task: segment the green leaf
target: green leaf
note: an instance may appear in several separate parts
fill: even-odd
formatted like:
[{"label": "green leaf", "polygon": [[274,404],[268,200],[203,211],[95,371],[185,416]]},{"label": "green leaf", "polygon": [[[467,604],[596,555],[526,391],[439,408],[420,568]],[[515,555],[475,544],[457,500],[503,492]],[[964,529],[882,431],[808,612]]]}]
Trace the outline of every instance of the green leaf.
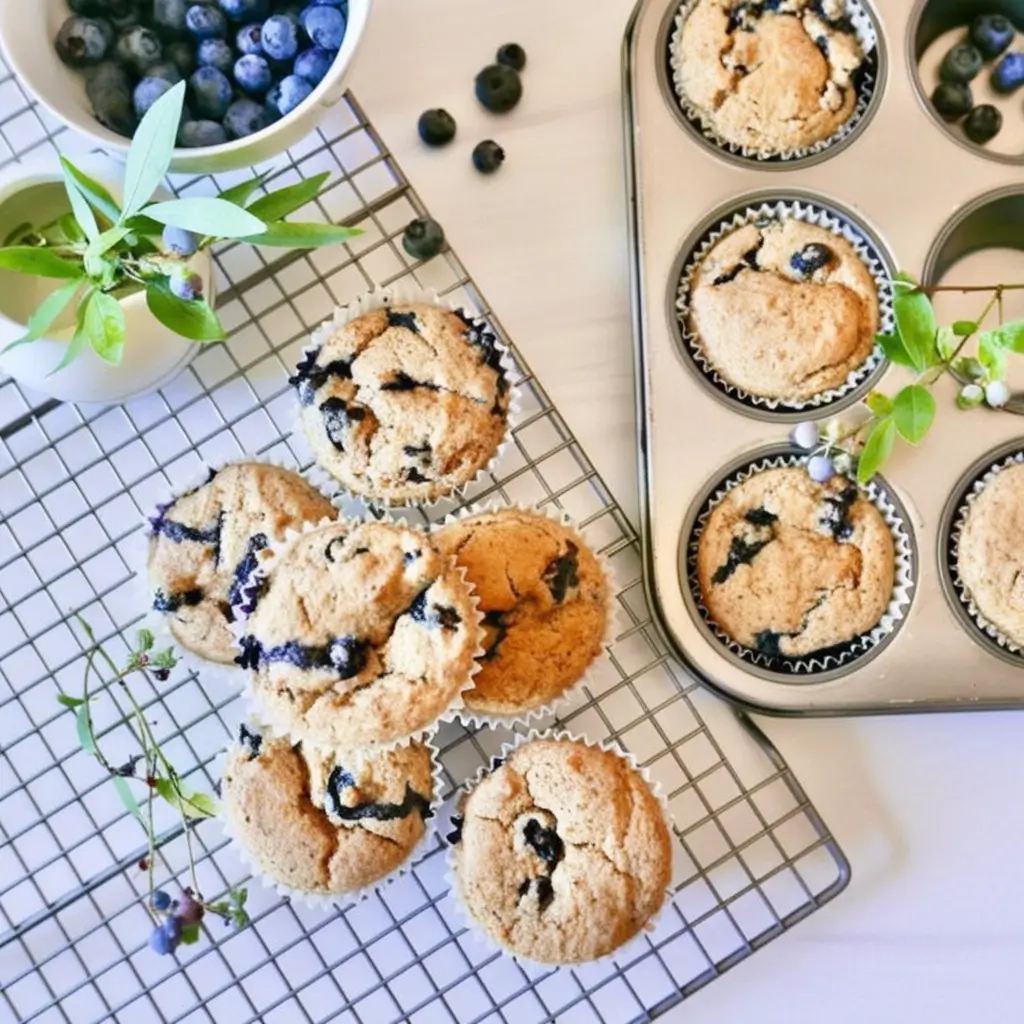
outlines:
[{"label": "green leaf", "polygon": [[183,944],[188,945],[197,943],[200,939],[200,927],[199,923],[190,923],[182,926],[180,934],[180,940]]},{"label": "green leaf", "polygon": [[86,251],[85,258],[87,262],[93,259],[101,257],[122,240],[125,236],[129,234],[131,229],[125,225],[117,225],[102,233],[90,243]]},{"label": "green leaf", "polygon": [[315,199],[321,193],[323,185],[329,177],[329,173],[325,172],[295,184],[279,189],[259,198],[248,207],[250,213],[268,223],[279,221]]},{"label": "green leaf", "polygon": [[976,382],[985,380],[987,374],[985,369],[979,360],[973,357],[962,357],[956,361],[953,368],[960,374],[969,380]]},{"label": "green leaf", "polygon": [[90,714],[87,701],[83,700],[81,704],[76,711],[76,726],[79,744],[86,753],[94,755],[98,752],[92,730]]},{"label": "green leaf", "polygon": [[73,179],[79,190],[94,208],[112,223],[116,223],[120,217],[121,212],[116,202],[106,188],[84,173],[65,157],[61,156],[61,162],[65,173],[65,177],[69,176]]},{"label": "green leaf", "polygon": [[112,776],[112,781],[117,792],[123,804],[128,811],[145,824],[145,820],[140,806],[135,796],[126,780],[119,776]]},{"label": "green leaf", "polygon": [[261,232],[266,228],[264,222],[239,206],[216,198],[196,197],[168,201],[147,206],[142,213],[161,224],[171,225],[195,232],[220,238],[245,238]]},{"label": "green leaf", "polygon": [[48,249],[28,246],[15,246],[0,249],[0,269],[35,276],[63,279],[81,278],[82,274],[82,264],[63,259]]},{"label": "green leaf", "polygon": [[[76,330],[72,338],[68,343],[61,360],[47,376],[51,376],[65,368],[79,356],[86,346],[88,341],[84,323],[85,305],[93,293],[93,289],[88,289],[78,305]],[[90,640],[92,640],[92,634],[87,625],[83,624],[87,630]]]},{"label": "green leaf", "polygon": [[977,331],[979,325],[973,321],[955,321],[951,327],[953,334],[959,337],[968,337]]},{"label": "green leaf", "polygon": [[87,703],[87,699],[74,697],[63,693],[57,696],[58,703],[67,708],[74,709]]},{"label": "green leaf", "polygon": [[218,805],[212,798],[205,794],[199,793],[189,793],[179,782],[177,789],[171,780],[166,778],[156,779],[156,789],[159,795],[170,805],[188,817],[195,818],[215,817],[218,812]]},{"label": "green leaf", "polygon": [[156,667],[169,668],[173,668],[177,663],[177,659],[175,655],[173,646],[155,653],[151,659],[151,664]]},{"label": "green leaf", "polygon": [[222,340],[226,335],[217,315],[204,300],[184,301],[170,291],[166,277],[147,283],[146,294],[148,308],[160,322],[183,337],[193,341],[206,342]]},{"label": "green leaf", "polygon": [[1008,351],[1001,346],[994,331],[986,331],[978,335],[978,361],[988,372],[989,380],[1003,380],[1006,376],[1008,357]]},{"label": "green leaf", "polygon": [[137,650],[145,652],[150,650],[153,646],[154,640],[153,634],[150,630],[143,628],[138,631],[136,635],[136,646]]},{"label": "green leaf", "polygon": [[143,214],[137,214],[124,222],[131,232],[144,236],[161,236],[163,229],[163,225],[159,222]]},{"label": "green leaf", "polygon": [[917,444],[925,437],[933,422],[936,411],[936,401],[927,389],[919,385],[910,385],[905,387],[897,394],[893,404],[893,422],[900,435],[912,444]]},{"label": "green leaf", "polygon": [[874,341],[881,347],[886,358],[892,363],[913,368],[914,363],[904,346],[898,333],[892,334],[877,334]]},{"label": "green leaf", "polygon": [[100,358],[113,365],[119,364],[122,360],[125,337],[125,319],[124,312],[117,300],[102,291],[93,291],[86,305],[84,316],[84,327],[90,345]]},{"label": "green leaf", "polygon": [[865,400],[865,403],[873,414],[879,418],[883,418],[889,415],[893,409],[893,402],[889,397],[879,392],[872,391]]},{"label": "green leaf", "polygon": [[126,162],[123,210],[118,220],[124,221],[139,212],[152,196],[167,172],[175,145],[186,88],[185,82],[180,82],[165,93],[153,104],[136,129]]},{"label": "green leaf", "polygon": [[936,339],[936,349],[940,358],[944,361],[951,359],[957,347],[957,336],[952,327],[944,326],[939,328]]},{"label": "green leaf", "polygon": [[1003,324],[989,333],[1000,347],[1018,353],[1024,353],[1024,321],[1011,321]]},{"label": "green leaf", "polygon": [[81,227],[78,223],[73,214],[67,213],[57,219],[57,226],[68,242],[75,244],[86,241],[86,237]]},{"label": "green leaf", "polygon": [[247,888],[241,886],[241,888],[231,890],[231,898],[240,908],[244,906],[247,900],[248,894]]},{"label": "green leaf", "polygon": [[54,323],[73,300],[82,284],[82,279],[67,282],[48,295],[30,317],[27,325],[27,333],[0,351],[4,352],[43,337]]},{"label": "green leaf", "polygon": [[[937,325],[933,308],[928,296],[921,292],[902,288],[896,290],[893,301],[894,313],[903,345],[915,368],[922,372],[935,362]],[[897,279],[906,282],[910,280],[906,275],[897,275]]]},{"label": "green leaf", "polygon": [[257,235],[247,236],[242,240],[252,245],[275,246],[291,248],[314,248],[338,243],[362,234],[362,229],[316,223],[294,223],[280,221],[266,225],[266,231]]},{"label": "green leaf", "polygon": [[867,483],[888,459],[892,451],[897,431],[893,418],[886,418],[877,422],[870,431],[858,461],[857,479],[861,483]]},{"label": "green leaf", "polygon": [[91,241],[98,237],[100,231],[93,211],[62,158],[62,170],[66,190],[71,206],[74,217],[87,238]]},{"label": "green leaf", "polygon": [[8,247],[23,240],[25,236],[32,233],[33,228],[31,222],[24,222],[17,225],[7,234],[2,243],[3,247]]},{"label": "green leaf", "polygon": [[266,180],[270,172],[262,172],[255,177],[242,182],[219,193],[218,198],[244,207],[249,198]]}]

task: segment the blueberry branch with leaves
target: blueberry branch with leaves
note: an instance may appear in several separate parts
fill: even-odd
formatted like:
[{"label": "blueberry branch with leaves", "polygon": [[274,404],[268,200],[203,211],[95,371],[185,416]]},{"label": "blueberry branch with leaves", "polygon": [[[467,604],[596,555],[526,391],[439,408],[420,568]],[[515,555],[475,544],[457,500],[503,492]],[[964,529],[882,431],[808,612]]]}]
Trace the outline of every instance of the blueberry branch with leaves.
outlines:
[{"label": "blueberry branch with leaves", "polygon": [[[194,822],[218,814],[218,805],[209,795],[189,790],[159,744],[142,709],[125,680],[133,674],[148,670],[157,680],[166,680],[177,661],[172,646],[156,652],[152,633],[141,629],[124,667],[120,668],[97,640],[90,624],[76,615],[77,621],[89,641],[81,697],[59,694],[58,703],[74,712],[79,743],[84,751],[94,757],[109,776],[124,807],[140,822],[147,834],[148,852],[139,865],[148,872],[148,908],[157,925],[148,942],[153,950],[161,954],[172,953],[180,943],[198,943],[202,918],[209,912],[240,928],[248,924],[245,889],[231,889],[223,900],[210,903],[203,898],[197,879],[191,832]],[[103,662],[113,675],[102,688],[117,686],[131,708],[126,718],[135,724],[142,751],[118,765],[104,753],[94,729],[91,706],[98,695],[89,690],[94,673],[103,683],[96,661]],[[154,888],[156,837],[153,824],[155,799],[162,800],[179,814],[187,848],[190,882],[177,900]],[[145,787],[144,807],[139,801],[131,783]]]}]

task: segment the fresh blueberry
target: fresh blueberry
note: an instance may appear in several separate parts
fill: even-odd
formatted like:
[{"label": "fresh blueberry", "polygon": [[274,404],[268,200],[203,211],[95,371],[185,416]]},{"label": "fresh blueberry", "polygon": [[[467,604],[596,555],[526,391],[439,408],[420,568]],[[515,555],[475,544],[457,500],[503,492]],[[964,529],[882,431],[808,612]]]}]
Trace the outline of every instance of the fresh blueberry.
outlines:
[{"label": "fresh blueberry", "polygon": [[305,8],[301,15],[303,27],[315,46],[336,50],[341,47],[346,29],[346,18],[339,8],[318,5]]},{"label": "fresh blueberry", "polygon": [[171,932],[164,927],[168,922],[175,919],[169,918],[155,929],[151,934],[149,940],[149,945],[152,950],[159,955],[168,955],[173,953],[180,939],[180,925],[178,932],[179,938],[172,938]]},{"label": "fresh blueberry", "polygon": [[475,147],[472,153],[472,161],[475,168],[482,173],[487,174],[493,173],[499,169],[505,159],[505,152],[494,140],[484,140]]},{"label": "fresh blueberry", "polygon": [[[190,257],[197,251],[199,242],[198,236],[188,230],[173,226],[167,226],[163,229],[162,238],[165,251],[171,252],[183,257]],[[188,122],[192,123],[202,123],[200,122]]]},{"label": "fresh blueberry", "polygon": [[972,42],[986,59],[992,59],[998,56],[1010,46],[1015,34],[1014,25],[1005,17],[998,14],[984,14],[975,18],[970,27],[969,37]]},{"label": "fresh blueberry", "polygon": [[190,76],[197,66],[196,56],[194,48],[190,42],[182,40],[169,43],[164,48],[164,56],[175,64],[184,77]]},{"label": "fresh blueberry", "polygon": [[154,29],[165,38],[170,39],[178,38],[184,35],[186,30],[186,14],[193,0],[153,0],[152,24]]},{"label": "fresh blueberry", "polygon": [[262,41],[262,26],[258,23],[252,23],[238,30],[236,37],[236,47],[241,54],[263,54]]},{"label": "fresh blueberry", "polygon": [[226,113],[223,120],[224,127],[230,137],[235,138],[241,138],[255,133],[266,127],[267,121],[265,113],[262,106],[248,99],[240,99],[231,104]]},{"label": "fresh blueberry", "polygon": [[810,458],[807,463],[807,471],[810,477],[816,482],[822,484],[826,483],[835,475],[835,468],[830,458],[820,455],[815,455]]},{"label": "fresh blueberry", "polygon": [[946,82],[961,82],[966,83],[972,80],[981,70],[983,63],[982,55],[974,46],[967,42],[960,42],[953,46],[944,57],[939,69],[940,80]]},{"label": "fresh blueberry", "polygon": [[525,68],[527,60],[524,49],[518,44],[514,43],[502,45],[497,52],[496,59],[497,63],[510,67],[519,73]]},{"label": "fresh blueberry", "polygon": [[197,39],[222,38],[227,35],[227,21],[223,13],[216,8],[202,4],[194,3],[188,10],[186,16],[186,29]]},{"label": "fresh blueberry", "polygon": [[55,44],[56,53],[64,63],[72,67],[80,67],[97,64],[102,61],[108,51],[111,41],[111,35],[108,28],[98,21],[77,15],[66,19],[57,34]]},{"label": "fresh blueberry", "polygon": [[973,98],[969,86],[963,83],[943,82],[937,87],[931,97],[932,104],[937,113],[947,122],[953,122],[969,112],[973,106]]},{"label": "fresh blueberry", "polygon": [[403,247],[410,256],[418,260],[427,260],[437,255],[444,248],[445,238],[444,231],[440,224],[428,217],[423,217],[412,221],[406,227],[402,240]]},{"label": "fresh blueberry", "polygon": [[293,22],[288,18],[282,15],[274,15],[265,21],[262,28],[262,44],[264,53],[270,58],[282,61],[292,60],[298,52],[298,42],[296,28]]},{"label": "fresh blueberry", "polygon": [[116,44],[115,51],[117,59],[129,69],[142,76],[149,67],[161,61],[162,57],[162,45],[158,37],[150,30],[142,26],[135,26],[121,33]]},{"label": "fresh blueberry", "polygon": [[222,125],[216,121],[205,119],[191,121],[186,121],[181,125],[178,135],[178,145],[184,148],[198,148],[221,145],[228,141],[228,137]]},{"label": "fresh blueberry", "polygon": [[167,910],[170,906],[171,902],[171,898],[168,893],[162,890],[157,890],[153,895],[151,901],[152,907],[158,911]]},{"label": "fresh blueberry", "polygon": [[171,88],[171,84],[164,79],[152,77],[145,77],[140,80],[133,93],[133,104],[136,116],[140,119],[145,115],[155,102]]},{"label": "fresh blueberry", "polygon": [[92,105],[93,111],[99,121],[113,131],[131,138],[137,125],[133,107],[131,80],[123,67],[112,61],[106,61],[90,70],[86,83],[86,93]]},{"label": "fresh blueberry", "polygon": [[181,72],[176,63],[170,60],[163,60],[149,67],[146,71],[145,77],[161,79],[172,85],[182,81],[183,77]]},{"label": "fresh blueberry", "polygon": [[269,0],[218,0],[220,9],[232,20],[260,21],[269,15]]},{"label": "fresh blueberry", "polygon": [[185,301],[192,301],[201,297],[203,284],[201,277],[196,273],[185,272],[171,276],[169,280],[170,291],[177,297]]},{"label": "fresh blueberry", "polygon": [[1004,55],[995,66],[991,74],[991,85],[998,93],[1009,94],[1024,85],[1024,52],[1014,51]]},{"label": "fresh blueberry", "polygon": [[442,108],[435,108],[424,111],[420,116],[417,127],[420,138],[429,146],[439,146],[446,145],[456,136],[456,123],[452,115]]},{"label": "fresh blueberry", "polygon": [[280,82],[280,91],[277,103],[279,113],[283,116],[289,113],[303,103],[313,91],[313,87],[307,80],[296,75],[289,75]]},{"label": "fresh blueberry", "polygon": [[232,48],[222,39],[205,39],[200,42],[196,52],[199,65],[215,67],[226,75],[230,73],[235,61],[235,54]]},{"label": "fresh blueberry", "polygon": [[263,95],[271,85],[273,77],[268,61],[264,57],[254,54],[245,54],[235,62],[233,73],[235,81],[242,90],[252,95]]},{"label": "fresh blueberry", "polygon": [[201,67],[194,72],[189,80],[191,94],[194,108],[199,118],[219,121],[224,117],[233,97],[233,91],[230,81],[222,72],[213,67]]},{"label": "fresh blueberry", "polygon": [[279,104],[282,90],[280,82],[275,82],[268,91],[264,98],[264,113],[268,123],[272,123],[278,120],[281,116]]},{"label": "fresh blueberry", "polygon": [[803,421],[795,426],[791,432],[790,437],[793,444],[802,449],[806,450],[810,450],[817,447],[819,443],[819,430],[817,424],[811,421]]},{"label": "fresh blueberry", "polygon": [[494,64],[484,68],[475,78],[475,93],[480,103],[488,110],[495,113],[506,113],[516,106],[522,96],[522,86],[520,76],[516,70],[503,64]]},{"label": "fresh blueberry", "polygon": [[802,249],[791,256],[790,263],[791,268],[801,277],[808,277],[817,271],[827,266],[834,258],[834,252],[827,246],[820,243],[810,243]]},{"label": "fresh blueberry", "polygon": [[984,145],[997,135],[1002,126],[1002,114],[996,107],[990,104],[984,104],[976,107],[970,112],[963,123],[964,133],[970,141],[978,145]]},{"label": "fresh blueberry", "polygon": [[327,74],[334,62],[338,52],[320,47],[312,47],[301,52],[296,58],[294,64],[294,73],[316,87]]}]

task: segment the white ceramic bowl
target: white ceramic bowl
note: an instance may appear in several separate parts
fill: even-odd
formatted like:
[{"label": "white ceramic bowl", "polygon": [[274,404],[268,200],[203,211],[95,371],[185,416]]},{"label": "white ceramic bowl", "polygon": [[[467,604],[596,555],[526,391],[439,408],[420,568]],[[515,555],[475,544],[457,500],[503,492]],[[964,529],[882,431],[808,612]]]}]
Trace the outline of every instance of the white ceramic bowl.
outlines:
[{"label": "white ceramic bowl", "polygon": [[[8,63],[43,106],[66,125],[87,136],[110,153],[124,156],[131,141],[101,125],[95,118],[85,92],[83,74],[65,66],[57,56],[52,43],[62,22],[70,15],[66,0],[0,0],[0,41]],[[303,104],[260,133],[219,146],[175,150],[171,168],[175,172],[193,173],[216,172],[241,168],[275,157],[309,134],[345,92],[345,82],[366,27],[372,0],[349,0],[347,27],[343,45],[329,73]]]}]

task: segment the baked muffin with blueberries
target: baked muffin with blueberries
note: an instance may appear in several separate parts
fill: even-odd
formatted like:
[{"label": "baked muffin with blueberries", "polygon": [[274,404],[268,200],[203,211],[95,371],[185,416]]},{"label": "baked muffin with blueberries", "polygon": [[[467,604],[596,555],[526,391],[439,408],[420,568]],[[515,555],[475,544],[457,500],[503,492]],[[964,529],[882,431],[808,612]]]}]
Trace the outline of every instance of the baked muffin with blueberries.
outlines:
[{"label": "baked muffin with blueberries", "polygon": [[619,755],[577,741],[541,738],[518,747],[460,801],[450,853],[456,892],[471,917],[493,940],[512,953],[547,964],[583,963],[609,954],[642,930],[661,908],[671,879],[672,839],[661,806],[643,778]]},{"label": "baked muffin with blueberries", "polygon": [[699,540],[697,569],[702,603],[719,629],[741,646],[771,657],[798,658],[848,642],[876,627],[891,601],[895,580],[895,547],[892,532],[878,508],[862,495],[854,483],[839,475],[820,485],[801,467],[762,470],[733,487],[711,511]]},{"label": "baked muffin with blueberries", "polygon": [[297,474],[270,464],[241,461],[211,473],[206,483],[160,507],[151,519],[148,555],[148,585],[153,611],[165,617],[174,639],[186,649],[210,661],[232,666],[237,652],[231,626],[234,606],[241,598],[240,587],[255,564],[256,552],[283,538],[286,532],[337,514],[330,501]]},{"label": "baked muffin with blueberries", "polygon": [[502,350],[494,334],[460,312],[421,303],[376,309],[338,326],[329,321],[314,336],[316,347],[307,354],[290,380],[298,393],[302,426],[318,463],[351,492],[371,500],[397,504],[436,501],[471,480],[495,455],[506,433],[511,389],[502,366]]},{"label": "baked muffin with blueberries", "polygon": [[539,513],[512,508],[479,513],[446,526],[434,536],[441,550],[453,556],[475,589],[486,632],[481,668],[463,699],[469,712],[509,717],[548,704],[578,680],[600,652],[610,609],[609,587],[597,558],[576,531]]},{"label": "baked muffin with blueberries", "polygon": [[417,742],[365,760],[265,736],[243,724],[238,742],[228,750],[221,790],[223,810],[232,836],[263,877],[297,892],[316,895],[344,895],[384,879],[406,861],[425,835],[434,795],[433,765],[430,748]]},{"label": "baked muffin with blueberries", "polygon": [[864,54],[842,0],[697,0],[673,41],[673,63],[676,88],[684,102],[694,108],[707,127],[724,142],[767,155],[785,155],[830,139],[853,115],[857,106],[856,74],[864,61]]},{"label": "baked muffin with blueberries", "polygon": [[422,531],[383,522],[338,522],[305,532],[264,559],[247,596],[251,614],[246,618],[237,661],[250,675],[253,691],[263,714],[278,731],[309,744],[352,750],[383,746],[429,729],[469,685],[482,633],[469,587],[453,564]]},{"label": "baked muffin with blueberries", "polygon": [[983,617],[999,632],[1017,646],[1024,648],[1024,507],[1024,465],[1015,464],[999,470],[970,503],[961,534],[957,554],[957,571],[970,599]]},{"label": "baked muffin with blueberries", "polygon": [[692,277],[688,328],[716,372],[722,379],[754,396],[797,404],[843,384],[872,355],[880,322],[880,303],[877,285],[863,260],[847,239],[815,224],[788,218],[749,223],[723,236],[704,256]]}]

